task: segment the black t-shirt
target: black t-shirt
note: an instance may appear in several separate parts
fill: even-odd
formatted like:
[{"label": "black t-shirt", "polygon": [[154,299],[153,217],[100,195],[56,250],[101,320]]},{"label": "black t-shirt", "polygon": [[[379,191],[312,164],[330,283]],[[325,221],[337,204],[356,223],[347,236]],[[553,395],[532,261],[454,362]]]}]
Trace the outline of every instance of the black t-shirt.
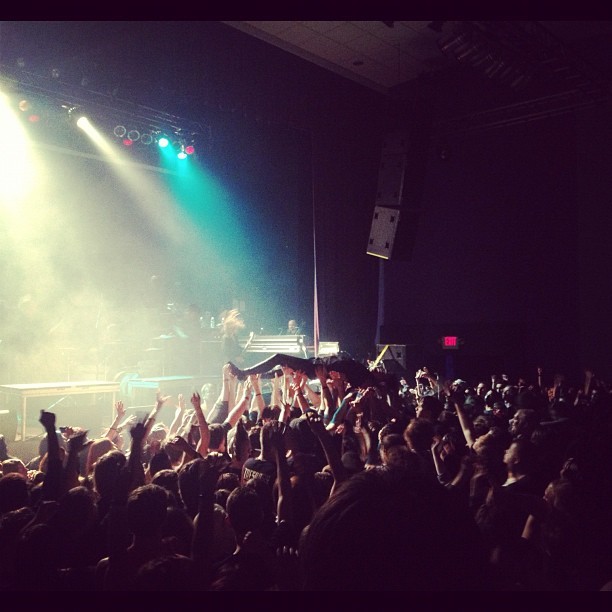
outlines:
[{"label": "black t-shirt", "polygon": [[268,485],[273,486],[276,478],[276,464],[269,461],[257,458],[249,458],[244,462],[242,473],[244,483],[254,478],[264,480]]}]

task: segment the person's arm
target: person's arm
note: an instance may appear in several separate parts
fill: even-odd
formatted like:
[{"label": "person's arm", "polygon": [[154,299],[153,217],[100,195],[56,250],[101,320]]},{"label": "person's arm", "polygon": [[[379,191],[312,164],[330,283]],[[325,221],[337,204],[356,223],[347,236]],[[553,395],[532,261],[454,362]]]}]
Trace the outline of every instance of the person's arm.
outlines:
[{"label": "person's arm", "polygon": [[127,524],[126,508],[129,493],[144,482],[144,472],[140,458],[143,445],[147,435],[146,422],[137,422],[130,430],[131,443],[128,461],[123,467],[114,483],[111,505],[108,513],[107,530],[108,562],[100,577],[103,590],[115,590],[118,585],[125,585],[125,564],[127,556],[127,548],[126,543],[130,541],[130,535]]},{"label": "person's arm", "polygon": [[222,462],[222,457],[217,453],[213,453],[202,460],[199,466],[199,488],[198,511],[194,521],[194,529],[192,541],[191,557],[195,563],[198,580],[202,589],[207,591],[212,580],[213,574],[214,544],[214,491],[220,473],[226,464]]},{"label": "person's arm", "polygon": [[242,419],[238,419],[236,426],[236,430],[234,442],[235,447],[235,451],[233,459],[233,467],[239,468],[242,473],[242,468],[244,464],[249,457],[250,456],[251,446],[247,430]]},{"label": "person's arm", "polygon": [[309,404],[304,394],[304,388],[306,385],[306,380],[307,378],[303,371],[296,371],[294,374],[293,391],[295,400],[297,401],[298,405],[301,410],[303,414],[310,408]]},{"label": "person's arm", "polygon": [[337,448],[334,444],[331,438],[331,434],[326,430],[322,418],[316,413],[309,411],[306,416],[311,429],[316,436],[323,449],[332,474],[334,478],[334,483],[330,495],[333,493],[339,484],[348,478],[348,473],[342,462],[341,456]]},{"label": "person's arm", "polygon": [[241,399],[237,403],[229,414],[225,422],[230,424],[230,428],[235,426],[237,422],[249,407],[252,395],[252,384],[250,378],[245,382]]},{"label": "person's arm", "polygon": [[210,434],[209,427],[203,412],[201,405],[201,399],[199,393],[194,392],[191,398],[191,402],[194,408],[199,427],[200,438],[195,450],[203,456],[207,456],[210,440]]},{"label": "person's arm", "polygon": [[79,459],[80,453],[84,447],[84,442],[87,435],[86,430],[71,437],[68,442],[68,453],[66,463],[63,474],[62,493],[66,493],[71,489],[79,486]]},{"label": "person's arm", "polygon": [[149,434],[150,429],[148,421],[151,417],[143,423],[137,422],[135,426],[131,428],[130,433],[132,438],[127,465],[128,477],[128,492],[133,490],[139,486],[144,485],[146,481],[144,467],[142,461],[142,453],[145,441]]},{"label": "person's arm", "polygon": [[271,381],[272,391],[271,395],[270,404],[273,407],[278,407],[282,410],[284,407],[281,388],[281,380],[280,376],[274,376],[270,379]]},{"label": "person's arm", "polygon": [[346,384],[339,372],[332,371],[329,372],[329,377],[327,381],[333,400],[334,409],[338,407],[341,403],[346,394]]},{"label": "person's arm", "polygon": [[231,371],[229,364],[225,364],[222,369],[222,387],[217,400],[207,415],[208,422],[212,423],[221,421],[220,414],[227,415],[234,405],[235,391],[237,382],[237,378]]},{"label": "person's arm", "polygon": [[116,415],[111,425],[104,436],[114,442],[117,437],[119,433],[118,428],[121,421],[125,415],[125,408],[123,402],[120,400],[115,403]]},{"label": "person's arm", "polygon": [[278,498],[277,503],[277,518],[278,522],[283,521],[293,524],[292,489],[289,469],[286,458],[286,450],[283,435],[285,425],[278,422],[272,422],[270,434],[270,442],[275,456],[277,469]]},{"label": "person's arm", "polygon": [[467,445],[470,449],[474,443],[474,436],[472,428],[472,423],[468,416],[465,413],[463,409],[458,402],[454,401],[451,396],[451,400],[455,408],[456,413]]},{"label": "person's arm", "polygon": [[167,433],[166,440],[170,440],[175,436],[182,421],[183,416],[185,412],[185,406],[186,406],[183,394],[179,393],[177,399],[177,403],[175,409],[175,414]]},{"label": "person's arm", "polygon": [[327,424],[331,419],[334,411],[336,407],[333,400],[330,390],[327,384],[328,373],[327,368],[323,365],[315,365],[315,371],[321,386],[321,393],[322,399],[321,404],[324,409],[323,419]]},{"label": "person's arm", "polygon": [[183,452],[183,457],[177,471],[184,465],[190,461],[196,458],[202,458],[202,455],[192,446],[188,443],[186,439],[181,436],[175,436],[165,444],[174,447]]},{"label": "person's arm", "polygon": [[308,378],[306,375],[304,378],[303,392],[314,409],[319,409],[321,404],[321,396],[316,392],[312,389],[308,383]]},{"label": "person's arm", "polygon": [[262,418],[263,411],[265,407],[265,402],[261,390],[260,379],[260,375],[256,374],[249,377],[252,386],[253,392],[253,398],[252,403],[258,415],[258,420]]},{"label": "person's arm", "polygon": [[447,470],[443,460],[441,458],[441,451],[443,447],[442,439],[438,436],[433,438],[431,446],[431,451],[437,476],[438,480],[441,484],[446,484],[448,480]]},{"label": "person's arm", "polygon": [[164,404],[171,396],[162,396],[161,392],[162,391],[158,390],[156,396],[156,403],[153,409],[149,415],[145,423],[146,431],[146,435],[145,440],[149,435],[154,425],[157,417],[160,411]]},{"label": "person's arm", "polygon": [[61,483],[63,468],[60,456],[60,448],[55,428],[55,414],[42,409],[39,421],[43,426],[46,432],[47,438],[47,468],[42,487],[42,501],[58,501],[61,490]]},{"label": "person's arm", "polygon": [[195,418],[195,411],[192,409],[186,409],[182,417],[182,421],[176,432],[174,437],[178,436],[182,437],[187,438],[191,429],[193,422]]}]

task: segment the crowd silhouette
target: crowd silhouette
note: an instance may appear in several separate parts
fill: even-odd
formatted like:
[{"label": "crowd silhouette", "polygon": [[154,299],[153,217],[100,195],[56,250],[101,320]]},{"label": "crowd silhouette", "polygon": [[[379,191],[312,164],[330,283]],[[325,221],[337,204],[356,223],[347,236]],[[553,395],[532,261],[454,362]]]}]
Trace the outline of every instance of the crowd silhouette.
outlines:
[{"label": "crowd silhouette", "polygon": [[[39,419],[45,433],[34,459],[14,456],[11,441],[0,437],[0,588],[5,591],[541,591],[570,592],[612,590],[612,527],[609,519],[612,488],[612,387],[587,368],[572,386],[570,377],[554,377],[547,386],[541,370],[515,381],[494,377],[490,380],[441,380],[422,367],[411,381],[371,364],[351,363],[351,356],[306,360],[280,355],[245,370],[230,362],[224,364],[218,397],[209,390],[171,397],[158,390],[155,404],[146,418],[137,418],[118,400],[114,420],[103,432],[86,431],[76,423],[58,423],[55,413],[42,409]],[[175,404],[171,422],[160,421],[161,407]]]}]

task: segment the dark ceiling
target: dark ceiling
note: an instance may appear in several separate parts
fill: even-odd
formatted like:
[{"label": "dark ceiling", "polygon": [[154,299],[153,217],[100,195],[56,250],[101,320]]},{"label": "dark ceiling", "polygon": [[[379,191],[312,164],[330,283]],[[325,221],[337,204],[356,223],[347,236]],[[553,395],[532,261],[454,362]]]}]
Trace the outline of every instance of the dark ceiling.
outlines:
[{"label": "dark ceiling", "polygon": [[[248,38],[269,47],[271,54],[285,53],[299,58],[390,99],[410,98],[416,81],[439,89],[440,78],[467,101],[463,105],[454,99],[440,112],[447,131],[459,131],[560,113],[609,100],[612,80],[612,21],[255,21],[209,22],[195,21],[0,21],[0,67],[4,76],[11,75],[23,83],[46,87],[71,86],[75,92],[99,94],[151,106],[157,104],[172,113],[189,109],[191,103],[198,104],[215,88],[228,94],[228,82],[252,70],[239,42]],[[259,54],[257,67],[263,66],[265,51]],[[172,99],[176,110],[163,101]]]}]

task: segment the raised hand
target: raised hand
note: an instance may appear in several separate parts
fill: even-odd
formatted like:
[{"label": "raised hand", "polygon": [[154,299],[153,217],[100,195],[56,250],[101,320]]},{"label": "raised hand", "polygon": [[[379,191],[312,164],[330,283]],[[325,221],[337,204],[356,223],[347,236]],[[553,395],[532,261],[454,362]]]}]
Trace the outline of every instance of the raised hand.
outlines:
[{"label": "raised hand", "polygon": [[136,414],[131,414],[133,415],[128,416],[120,425],[118,429],[122,430],[126,428],[131,427],[136,423],[137,419]]},{"label": "raised hand", "polygon": [[56,416],[54,413],[43,410],[41,410],[39,421],[47,431],[51,430],[51,431],[55,432],[55,428]]},{"label": "raised hand", "polygon": [[141,422],[137,422],[135,426],[130,429],[130,434],[135,443],[142,443],[146,437],[147,433],[147,429],[145,423]]},{"label": "raised hand", "polygon": [[156,409],[155,407],[156,412],[160,412],[159,411],[167,400],[171,398],[171,395],[165,396],[164,397],[159,389],[156,394]]},{"label": "raised hand", "polygon": [[281,422],[277,421],[272,421],[268,424],[269,430],[269,439],[272,446],[276,451],[278,453],[284,456],[285,452],[284,434],[285,428],[285,424]]},{"label": "raised hand", "polygon": [[309,425],[314,434],[318,436],[324,435],[326,431],[325,426],[323,420],[320,415],[312,411],[308,411],[306,414],[306,418]]},{"label": "raised hand", "polygon": [[191,397],[191,403],[196,411],[202,410],[201,409],[201,398],[198,392],[194,392]]},{"label": "raised hand", "polygon": [[115,407],[117,414],[117,415],[120,419],[124,418],[126,411],[123,401],[120,400],[115,403]]},{"label": "raised hand", "polygon": [[327,369],[325,365],[317,364],[319,365],[315,365],[315,373],[321,384],[322,385],[326,385],[326,382],[328,378],[328,373]]}]

